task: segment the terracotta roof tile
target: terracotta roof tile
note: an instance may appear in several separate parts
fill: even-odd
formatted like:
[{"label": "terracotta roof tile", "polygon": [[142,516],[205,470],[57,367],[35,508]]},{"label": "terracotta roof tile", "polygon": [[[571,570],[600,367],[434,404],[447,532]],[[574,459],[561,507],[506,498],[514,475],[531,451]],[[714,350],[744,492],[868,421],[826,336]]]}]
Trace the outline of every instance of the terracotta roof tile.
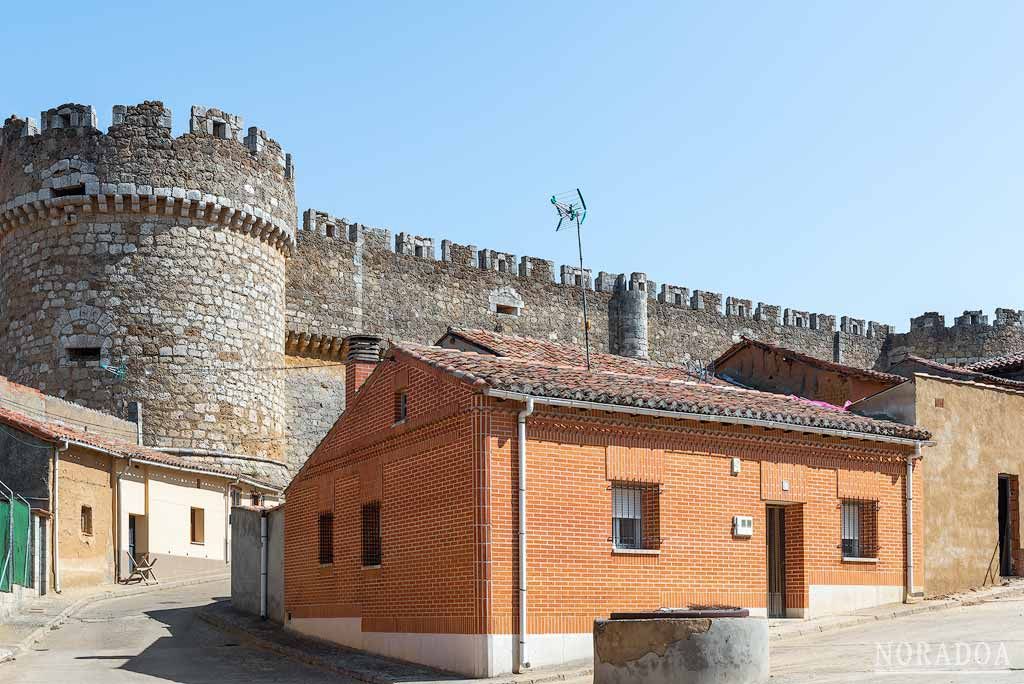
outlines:
[{"label": "terracotta roof tile", "polygon": [[[498,333],[481,329],[461,328],[451,328],[448,333],[501,356],[515,357],[534,360],[553,365],[581,368],[586,366],[585,350],[573,345],[511,334]],[[606,353],[591,351],[591,369],[624,373],[640,373],[654,377],[677,380],[699,380],[716,384],[726,384],[712,374],[702,375],[693,369],[677,365],[660,365],[646,361]]]},{"label": "terracotta roof tile", "polygon": [[907,355],[903,360],[893,366],[897,368],[908,363],[932,369],[943,374],[947,377],[975,382],[979,384],[984,384],[1018,390],[1024,390],[1024,381],[1003,378],[974,370],[966,366],[962,367],[953,366],[913,355]]},{"label": "terracotta roof tile", "polygon": [[729,386],[659,377],[656,368],[649,367],[649,374],[633,368],[627,373],[560,365],[527,357],[500,356],[406,343],[393,345],[390,354],[403,354],[482,387],[542,397],[567,399],[615,405],[650,408],[687,414],[725,416],[761,420],[799,428],[799,426],[825,428],[869,435],[878,435],[919,440],[929,439],[929,433],[916,427],[859,416],[837,407],[830,407],[803,399]]},{"label": "terracotta roof tile", "polygon": [[235,475],[232,471],[212,465],[201,464],[124,440],[85,431],[69,425],[53,421],[36,419],[24,413],[0,406],[0,423],[4,424],[48,442],[59,442],[66,439],[76,443],[110,453],[121,458],[132,458],[197,472],[205,472],[234,479]]},{"label": "terracotta roof tile", "polygon": [[1024,366],[1024,352],[1018,352],[988,359],[964,366],[964,368],[973,371],[989,373],[1016,369]]}]

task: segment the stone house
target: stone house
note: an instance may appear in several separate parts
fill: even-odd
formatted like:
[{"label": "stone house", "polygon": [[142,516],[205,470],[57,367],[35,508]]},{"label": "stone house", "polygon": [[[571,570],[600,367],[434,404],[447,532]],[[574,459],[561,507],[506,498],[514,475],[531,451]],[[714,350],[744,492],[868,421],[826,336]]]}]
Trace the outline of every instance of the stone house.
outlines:
[{"label": "stone house", "polygon": [[779,394],[789,394],[841,406],[847,401],[855,401],[901,383],[905,380],[902,376],[856,367],[821,359],[790,349],[753,339],[744,338],[714,360],[714,371],[718,376],[735,384]]},{"label": "stone house", "polygon": [[930,431],[937,443],[928,453],[928,465],[922,477],[929,502],[942,502],[924,507],[924,585],[928,594],[937,595],[1000,582],[1003,577],[1024,575],[1024,556],[1020,538],[1021,520],[1019,483],[1024,467],[1024,419],[1024,382],[991,376],[974,369],[984,364],[962,367],[954,367],[910,355],[891,369],[908,379],[902,384],[855,403],[851,408],[860,414],[889,419]]},{"label": "stone house", "polygon": [[816,616],[895,601],[922,590],[912,571],[921,560],[921,510],[908,507],[907,490],[921,503],[919,447],[930,435],[917,427],[867,418],[809,401],[693,379],[684,371],[616,357],[613,366],[598,354],[587,371],[577,350],[532,348],[526,339],[462,329],[448,333],[438,346],[394,344],[381,356],[368,337],[348,341],[347,409],[287,489],[285,508],[285,627],[303,634],[476,677],[590,658],[592,620],[618,610],[721,604],[742,606],[761,616]]},{"label": "stone house", "polygon": [[0,379],[0,480],[31,504],[34,512],[46,521],[36,544],[46,553],[36,553],[35,586],[42,592],[105,585],[130,575],[133,559],[146,554],[157,559],[156,572],[161,578],[224,570],[230,557],[229,506],[244,496],[263,505],[276,501],[280,492],[260,482],[240,478],[227,469],[203,464],[138,445],[136,425]]}]

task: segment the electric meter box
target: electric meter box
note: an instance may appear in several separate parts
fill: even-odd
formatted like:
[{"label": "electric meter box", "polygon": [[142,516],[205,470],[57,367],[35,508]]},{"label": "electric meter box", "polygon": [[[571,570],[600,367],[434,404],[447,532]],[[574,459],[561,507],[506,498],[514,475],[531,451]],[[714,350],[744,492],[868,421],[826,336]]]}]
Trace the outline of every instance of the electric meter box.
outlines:
[{"label": "electric meter box", "polygon": [[737,537],[751,537],[753,533],[753,516],[742,516],[738,515],[733,517],[733,535]]}]

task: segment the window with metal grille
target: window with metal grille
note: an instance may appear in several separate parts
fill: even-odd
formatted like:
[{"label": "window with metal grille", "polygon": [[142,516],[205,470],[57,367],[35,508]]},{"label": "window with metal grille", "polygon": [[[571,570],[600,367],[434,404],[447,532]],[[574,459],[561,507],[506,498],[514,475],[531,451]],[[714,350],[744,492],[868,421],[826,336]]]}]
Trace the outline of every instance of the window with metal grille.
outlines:
[{"label": "window with metal grille", "polygon": [[88,535],[92,535],[93,531],[92,508],[89,506],[81,506],[81,533]]},{"label": "window with metal grille", "polygon": [[333,514],[328,512],[319,513],[318,520],[318,548],[319,564],[324,565],[333,563]]},{"label": "window with metal grille", "polygon": [[660,547],[660,531],[659,486],[650,484],[628,484],[618,483],[612,486],[613,509],[612,522],[612,539],[614,547],[618,549],[656,549]]},{"label": "window with metal grille", "polygon": [[875,558],[877,554],[877,502],[866,500],[842,500],[841,505],[841,549],[843,558]]},{"label": "window with metal grille", "polygon": [[407,417],[408,405],[408,396],[406,391],[402,390],[394,394],[394,420],[395,424],[405,421]]},{"label": "window with metal grille", "polygon": [[382,548],[381,539],[380,502],[374,502],[362,505],[362,565],[367,568],[381,565]]},{"label": "window with metal grille", "polygon": [[262,506],[263,500],[262,495],[256,491],[252,491],[250,494],[251,502],[252,507],[258,507]]}]

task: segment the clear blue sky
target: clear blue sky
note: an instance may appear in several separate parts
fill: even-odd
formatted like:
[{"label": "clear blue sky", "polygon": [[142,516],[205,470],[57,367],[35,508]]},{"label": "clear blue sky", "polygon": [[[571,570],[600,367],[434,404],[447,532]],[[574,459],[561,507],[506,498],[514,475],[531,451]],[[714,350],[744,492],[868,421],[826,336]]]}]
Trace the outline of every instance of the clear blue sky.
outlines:
[{"label": "clear blue sky", "polygon": [[105,129],[112,105],[160,98],[174,110],[175,132],[185,131],[191,103],[221,107],[270,132],[297,160],[299,210],[312,206],[365,223],[572,264],[576,256],[572,234],[555,233],[549,194],[581,186],[592,210],[584,231],[588,267],[615,272],[643,271],[655,280],[807,310],[871,318],[906,328],[909,316],[934,308],[950,316],[966,308],[1024,307],[1024,240],[1021,236],[1024,164],[1024,3],[868,3],[494,2],[154,4],[103,2],[12,3],[5,8],[0,40],[6,64],[2,114],[30,115],[69,100],[95,105]]}]

